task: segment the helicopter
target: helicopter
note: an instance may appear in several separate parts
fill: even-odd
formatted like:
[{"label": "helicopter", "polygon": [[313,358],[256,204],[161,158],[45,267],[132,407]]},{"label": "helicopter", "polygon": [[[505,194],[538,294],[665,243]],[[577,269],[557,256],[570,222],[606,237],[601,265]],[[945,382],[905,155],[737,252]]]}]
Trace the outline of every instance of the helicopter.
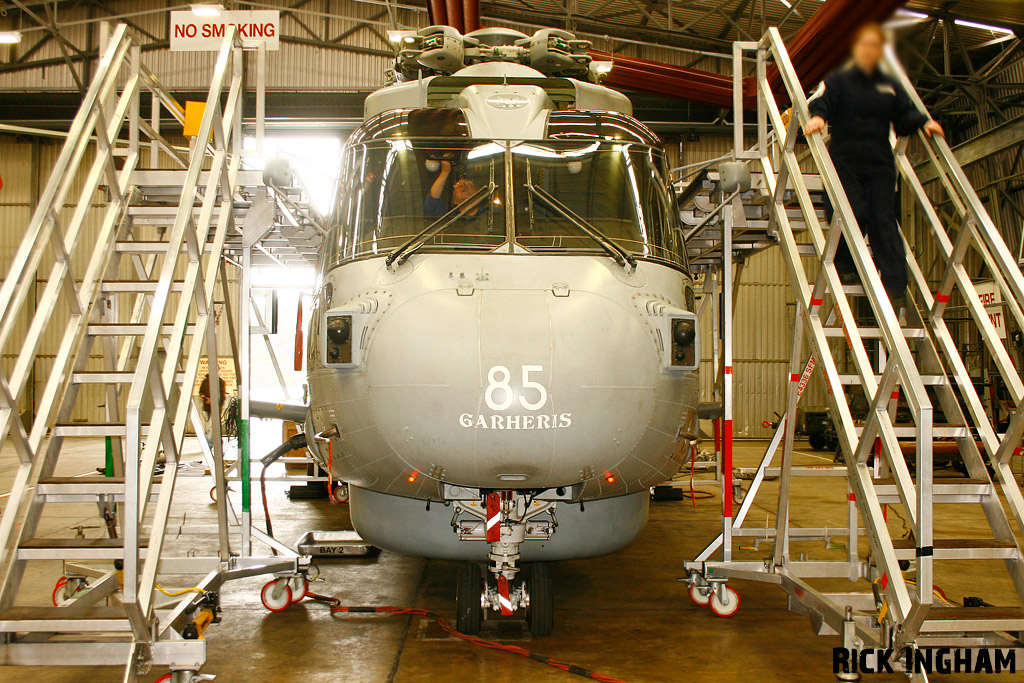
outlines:
[{"label": "helicopter", "polygon": [[363,122],[348,140],[317,266],[317,287],[311,310],[307,358],[310,407],[305,426],[311,456],[334,478],[349,483],[351,522],[364,540],[383,549],[416,556],[460,561],[456,590],[457,628],[465,634],[479,633],[486,613],[523,614],[533,635],[552,633],[554,598],[549,562],[609,554],[630,545],[646,525],[650,488],[674,476],[696,430],[700,347],[693,287],[663,145],[652,131],[632,116],[629,98],[599,83],[608,67],[587,55],[590,43],[560,29],[541,29],[531,36],[505,28],[484,28],[464,35],[445,25],[398,34],[399,49],[387,85],[367,96]]}]

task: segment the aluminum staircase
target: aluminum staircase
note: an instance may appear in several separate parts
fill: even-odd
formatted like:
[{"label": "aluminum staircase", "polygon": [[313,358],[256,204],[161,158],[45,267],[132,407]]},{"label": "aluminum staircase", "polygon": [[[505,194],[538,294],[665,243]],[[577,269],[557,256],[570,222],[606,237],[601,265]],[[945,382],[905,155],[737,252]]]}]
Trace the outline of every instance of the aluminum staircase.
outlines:
[{"label": "aluminum staircase", "polygon": [[[927,225],[909,236],[919,250],[932,249],[939,257],[938,275],[929,279],[905,233],[910,283],[906,309],[893,310],[820,133],[807,138],[808,153],[798,157],[799,127],[810,118],[806,98],[778,31],[772,27],[760,42],[736,43],[737,83],[744,53],[757,53],[758,144],[746,151],[742,144],[743,102],[738,98],[736,158],[753,165],[751,187],[723,188],[719,171],[707,170],[691,185],[690,256],[705,259],[708,268],[777,243],[782,251],[797,302],[786,416],[793,416],[809,370],[804,338],[810,341],[811,366],[823,371],[845,468],[793,466],[794,419],[783,419],[735,519],[727,501],[722,534],[687,568],[697,593],[718,590],[729,576],[779,583],[789,592],[792,606],[811,615],[821,632],[842,633],[847,647],[1018,647],[1024,623],[1024,559],[1018,538],[1024,530],[1024,498],[1009,463],[1024,430],[1024,384],[985,310],[968,270],[969,261],[995,281],[1017,326],[1024,329],[1024,278],[1001,236],[944,140],[920,135],[920,143],[959,219],[942,221],[908,157],[909,139],[891,139],[905,194],[913,197]],[[1002,559],[1018,597],[1015,606],[963,608],[935,594],[934,573],[937,563]],[[1005,432],[997,429],[979,396],[958,343],[944,316],[952,302],[969,313],[1016,406]],[[850,520],[846,530],[796,529],[789,524],[789,504],[794,476],[847,476],[849,481]],[[936,528],[934,513],[937,504],[980,506],[991,533],[979,538],[958,537],[956,529]],[[779,503],[774,529],[746,529],[742,523],[761,482],[768,475],[779,475]],[[845,534],[850,548],[847,562],[814,562],[790,557],[790,540],[827,539]],[[872,581],[879,594],[829,594],[812,587],[807,578],[841,576]],[[763,563],[732,560],[732,536],[753,536],[773,541],[772,557]],[[861,283],[844,287],[832,262],[842,234],[851,248]],[[938,478],[935,448],[954,451],[967,477]],[[903,509],[910,531],[909,538],[894,538],[887,523],[885,506]],[[923,112],[924,106],[895,57],[889,53],[885,64]],[[792,108],[783,113],[767,76],[776,71]],[[824,222],[821,193],[827,193],[836,209],[831,226]],[[863,560],[856,547],[861,536],[868,539],[871,553]],[[867,404],[865,413],[854,415],[854,400]],[[723,561],[710,559],[721,548]]]},{"label": "aluminum staircase", "polygon": [[[178,470],[176,466],[188,425],[204,434],[192,397],[201,359],[217,368],[217,333],[212,321],[215,290],[226,287],[222,278],[225,250],[242,241],[239,219],[251,202],[243,187],[242,155],[243,52],[232,28],[218,51],[204,115],[191,151],[174,146],[159,130],[162,112],[184,123],[184,110],[140,61],[140,46],[123,23],[112,31],[66,142],[0,290],[0,349],[18,358],[0,374],[0,437],[9,437],[20,459],[14,485],[0,520],[0,665],[123,665],[127,682],[156,666],[172,667],[184,682],[205,660],[205,641],[180,635],[206,590],[215,591],[224,579],[266,572],[268,568],[238,563],[228,543],[227,505],[218,505],[220,545],[217,557],[170,558],[166,555],[166,531]],[[103,449],[96,437],[107,441],[107,476],[68,476],[60,458],[74,442],[90,437],[103,465]],[[38,535],[45,514],[80,514],[82,503],[94,504],[99,513],[96,528],[55,537]],[[38,366],[43,339],[59,339],[57,355],[49,362],[33,414],[23,421],[18,409]],[[20,588],[27,573],[76,577],[54,592],[54,604],[37,604]],[[207,574],[196,590],[169,602],[158,598],[158,574]],[[220,500],[226,500],[218,420],[212,420],[213,469]],[[94,398],[106,405],[104,421],[82,421]],[[147,94],[151,100],[152,121],[140,118],[140,103]],[[218,393],[213,392],[212,414],[219,414]],[[29,294],[38,281],[40,293],[35,301]]]}]

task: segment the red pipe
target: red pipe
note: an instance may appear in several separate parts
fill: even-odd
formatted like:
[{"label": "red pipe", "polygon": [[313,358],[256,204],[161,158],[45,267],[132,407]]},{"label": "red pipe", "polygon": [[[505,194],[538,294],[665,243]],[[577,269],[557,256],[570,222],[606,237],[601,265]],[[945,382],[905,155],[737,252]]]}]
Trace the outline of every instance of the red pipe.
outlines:
[{"label": "red pipe", "polygon": [[[824,3],[787,45],[791,61],[803,85],[809,89],[845,59],[855,30],[864,23],[885,20],[906,0],[878,0],[874,2],[859,0],[830,0]],[[599,51],[591,49],[590,54],[597,60],[612,60],[614,65],[604,82],[608,85],[724,107],[732,107],[732,77]],[[756,80],[748,77],[744,82],[744,105],[751,109],[755,105]],[[768,76],[775,93],[784,92],[778,71],[772,66]]]},{"label": "red pipe", "polygon": [[480,29],[480,0],[462,0],[464,32],[467,33]]},{"label": "red pipe", "polygon": [[445,4],[447,13],[447,25],[451,26],[461,33],[464,33],[463,12],[462,0],[445,0]]},{"label": "red pipe", "polygon": [[445,3],[445,0],[428,0],[428,14],[430,25],[447,25],[447,15]]},{"label": "red pipe", "polygon": [[588,53],[596,60],[613,61],[613,67],[604,82],[608,85],[655,93],[677,98],[728,107],[732,105],[732,77],[655,62],[638,58],[592,50]]}]

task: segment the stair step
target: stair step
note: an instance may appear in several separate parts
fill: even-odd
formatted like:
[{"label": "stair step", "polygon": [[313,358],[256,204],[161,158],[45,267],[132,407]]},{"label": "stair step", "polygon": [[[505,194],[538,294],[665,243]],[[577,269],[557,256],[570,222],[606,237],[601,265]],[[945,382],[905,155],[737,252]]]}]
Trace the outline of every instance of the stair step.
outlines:
[{"label": "stair step", "polygon": [[[134,371],[81,371],[72,373],[72,382],[78,384],[129,384],[133,381],[134,375]],[[178,383],[184,381],[184,373],[176,373],[175,379]]]},{"label": "stair step", "polygon": [[[924,327],[902,326],[902,330],[905,338],[925,338],[927,334]],[[845,338],[847,334],[845,326],[823,326],[823,330],[826,337],[835,338]],[[880,328],[874,327],[858,327],[861,337],[871,339],[879,339],[883,337]]]},{"label": "stair step", "polygon": [[[124,558],[124,538],[35,538],[22,542],[18,550],[18,558],[22,560],[65,560],[88,559],[98,560],[102,559],[113,560]],[[140,556],[144,554],[144,549],[148,542],[140,539]]]},{"label": "stair step", "polygon": [[[124,253],[149,254],[155,254],[166,253],[168,249],[168,243],[163,241],[143,241],[132,240],[128,241],[118,241],[115,246],[117,252]],[[208,252],[212,251],[212,243],[207,242],[204,246],[204,252]],[[181,248],[184,252],[185,247]]]},{"label": "stair step", "polygon": [[[941,386],[946,385],[948,379],[943,375],[920,375],[924,385],[935,386]],[[844,385],[850,385],[861,386],[861,381],[860,376],[856,374],[841,374],[839,377],[840,383]],[[881,381],[881,375],[875,375],[876,381]]]},{"label": "stair step", "polygon": [[[124,501],[125,479],[121,477],[86,476],[84,477],[53,477],[40,480],[36,488],[36,493],[45,498],[47,502],[69,503],[82,502],[95,502],[99,496],[106,496],[116,502]],[[159,477],[154,480],[154,487],[150,499],[155,500],[159,492],[158,487],[160,481]]]},{"label": "stair step", "polygon": [[[1019,553],[1015,542],[996,539],[934,539],[933,544],[935,560],[944,560],[957,559],[961,560],[974,559],[1010,559],[1017,558]],[[913,539],[897,539],[893,543],[898,559],[913,559],[916,555],[917,548],[916,543]]]},{"label": "stair step", "polygon": [[[72,423],[56,423],[52,431],[52,436],[69,437],[124,437],[126,432],[125,422],[76,422]],[[148,430],[149,425],[145,424],[140,426],[144,434]]]},{"label": "stair step", "polygon": [[[151,280],[117,280],[115,281],[105,281],[101,283],[101,291],[109,293],[151,293],[156,291],[158,282]],[[181,292],[184,284],[183,281],[175,281],[171,283],[171,292]]]},{"label": "stair step", "polygon": [[[936,503],[980,502],[980,497],[988,495],[991,491],[991,483],[986,480],[957,477],[933,478],[933,496]],[[874,480],[874,487],[880,503],[898,503],[899,499],[895,479],[891,478]]]},{"label": "stair step", "polygon": [[123,606],[103,606],[84,608],[37,606],[20,606],[10,608],[0,613],[0,632],[122,632],[131,631],[131,626]]},{"label": "stair step", "polygon": [[[87,334],[94,336],[141,336],[146,333],[147,323],[92,323],[87,326]],[[163,324],[159,333],[164,336],[170,336],[174,331],[174,326],[169,324]],[[194,334],[195,330],[195,324],[189,324],[186,330],[186,334]]]},{"label": "stair step", "polygon": [[[969,436],[970,432],[969,428],[965,425],[944,424],[932,425],[933,438],[959,438]],[[916,437],[916,427],[913,425],[894,425],[893,430],[894,434],[899,438],[907,438],[912,439]],[[858,435],[863,434],[863,426],[858,424],[855,428]]]},{"label": "stair step", "polygon": [[122,477],[87,476],[85,477],[52,477],[39,480],[36,492],[48,494],[71,492],[82,493],[106,494],[123,493],[126,480]]},{"label": "stair step", "polygon": [[931,607],[921,629],[922,633],[975,633],[995,631],[1024,631],[1024,607]]}]

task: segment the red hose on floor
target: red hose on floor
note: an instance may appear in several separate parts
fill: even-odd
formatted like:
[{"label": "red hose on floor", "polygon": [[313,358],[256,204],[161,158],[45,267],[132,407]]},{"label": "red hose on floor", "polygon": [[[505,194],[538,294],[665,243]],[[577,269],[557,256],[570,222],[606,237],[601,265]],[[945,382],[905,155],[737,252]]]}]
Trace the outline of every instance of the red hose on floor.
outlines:
[{"label": "red hose on floor", "polygon": [[567,672],[579,676],[602,683],[627,683],[621,679],[594,672],[578,666],[570,664],[515,646],[503,644],[459,632],[442,617],[428,610],[419,608],[407,608],[388,606],[375,607],[369,606],[344,606],[334,597],[309,593],[306,597],[329,605],[332,615],[364,613],[379,613],[399,615],[416,615],[426,617],[436,622],[441,629],[450,635],[484,648],[502,651],[528,658]]}]

